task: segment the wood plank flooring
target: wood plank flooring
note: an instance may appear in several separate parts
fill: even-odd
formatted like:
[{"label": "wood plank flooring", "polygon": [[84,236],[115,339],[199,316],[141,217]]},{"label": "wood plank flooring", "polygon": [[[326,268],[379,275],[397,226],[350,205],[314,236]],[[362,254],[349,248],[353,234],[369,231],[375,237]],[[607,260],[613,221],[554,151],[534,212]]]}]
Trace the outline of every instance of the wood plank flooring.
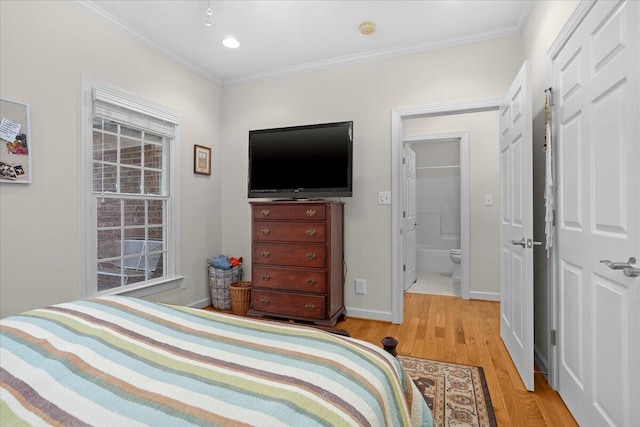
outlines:
[{"label": "wood plank flooring", "polygon": [[462,299],[455,297],[405,293],[404,300],[404,321],[403,325],[353,318],[348,318],[338,323],[336,327],[346,329],[352,337],[380,345],[380,340],[386,336],[392,336],[399,340],[398,354],[479,366],[483,366],[497,420],[499,426],[578,426],[557,393],[549,387],[542,373],[535,373],[535,392],[526,391],[500,337],[499,303],[495,302]]}]

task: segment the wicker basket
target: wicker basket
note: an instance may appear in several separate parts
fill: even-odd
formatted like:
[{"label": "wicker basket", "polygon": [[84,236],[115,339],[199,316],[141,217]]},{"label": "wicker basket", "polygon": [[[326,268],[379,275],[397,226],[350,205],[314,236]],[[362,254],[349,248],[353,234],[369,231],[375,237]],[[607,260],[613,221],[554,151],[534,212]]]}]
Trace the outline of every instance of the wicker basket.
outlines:
[{"label": "wicker basket", "polygon": [[251,289],[252,283],[248,281],[238,281],[229,285],[231,299],[232,313],[238,315],[245,315],[250,307],[251,297]]},{"label": "wicker basket", "polygon": [[231,309],[231,298],[229,289],[229,285],[242,279],[242,265],[237,266],[228,270],[217,269],[209,265],[209,284],[211,295],[211,301],[214,308],[220,310],[227,310]]}]

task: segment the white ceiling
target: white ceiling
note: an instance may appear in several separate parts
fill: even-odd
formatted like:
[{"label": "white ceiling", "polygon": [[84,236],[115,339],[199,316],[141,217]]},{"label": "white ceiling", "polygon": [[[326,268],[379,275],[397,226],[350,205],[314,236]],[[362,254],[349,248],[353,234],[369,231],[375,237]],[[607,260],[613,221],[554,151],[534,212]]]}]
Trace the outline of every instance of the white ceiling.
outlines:
[{"label": "white ceiling", "polygon": [[[208,79],[227,86],[304,71],[363,61],[516,34],[521,31],[532,5],[532,0],[375,0],[371,1],[359,0],[213,0],[209,2],[213,12],[211,28],[205,25],[208,0],[70,0],[73,4],[119,27],[165,55]],[[374,21],[377,28],[371,36],[361,35],[358,28],[363,21]],[[220,42],[231,35],[242,43],[239,49],[227,49]]]}]

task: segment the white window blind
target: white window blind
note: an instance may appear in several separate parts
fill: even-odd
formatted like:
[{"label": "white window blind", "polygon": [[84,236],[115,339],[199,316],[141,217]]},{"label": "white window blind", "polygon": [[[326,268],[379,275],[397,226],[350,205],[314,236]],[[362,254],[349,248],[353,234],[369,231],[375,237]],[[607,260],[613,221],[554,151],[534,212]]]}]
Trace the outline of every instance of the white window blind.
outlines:
[{"label": "white window blind", "polygon": [[171,111],[165,106],[155,106],[147,100],[139,100],[129,95],[121,93],[115,90],[111,90],[102,88],[93,88],[92,94],[93,106],[93,115],[99,117],[116,122],[129,125],[133,127],[151,132],[174,139],[176,126],[179,122],[179,115],[177,111]]}]

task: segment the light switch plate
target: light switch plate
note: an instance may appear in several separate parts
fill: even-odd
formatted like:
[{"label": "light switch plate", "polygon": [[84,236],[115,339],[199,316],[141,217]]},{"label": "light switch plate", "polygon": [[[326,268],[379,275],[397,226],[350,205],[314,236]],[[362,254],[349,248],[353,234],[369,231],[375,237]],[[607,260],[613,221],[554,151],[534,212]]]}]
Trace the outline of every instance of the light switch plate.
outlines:
[{"label": "light switch plate", "polygon": [[389,191],[379,191],[378,194],[378,204],[381,205],[390,205],[391,203],[391,192]]},{"label": "light switch plate", "polygon": [[355,293],[361,295],[367,294],[366,293],[366,280],[364,279],[355,279]]},{"label": "light switch plate", "polygon": [[493,198],[492,194],[485,194],[484,197],[484,205],[487,206],[492,206],[493,204]]}]

